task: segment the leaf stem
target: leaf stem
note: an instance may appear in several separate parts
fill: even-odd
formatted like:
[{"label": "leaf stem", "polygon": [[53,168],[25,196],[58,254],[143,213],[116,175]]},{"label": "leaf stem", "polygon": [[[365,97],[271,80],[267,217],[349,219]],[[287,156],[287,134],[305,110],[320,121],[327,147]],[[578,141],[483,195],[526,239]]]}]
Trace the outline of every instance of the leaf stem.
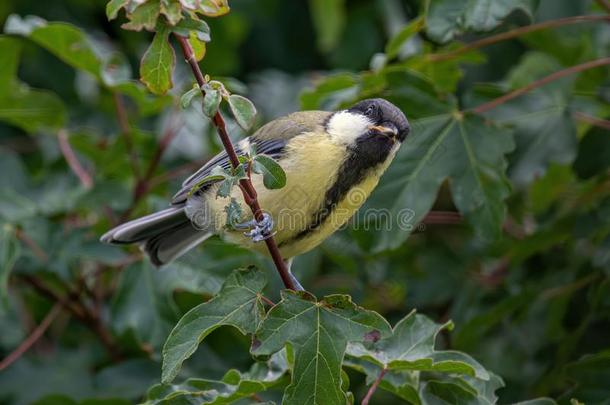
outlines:
[{"label": "leaf stem", "polygon": [[12,352],[0,362],[0,371],[4,370],[17,360],[41,338],[60,312],[61,312],[61,303],[56,302],[41,322],[23,342]]},{"label": "leaf stem", "polygon": [[[273,237],[268,237],[265,241],[268,251],[283,282],[287,289],[297,290],[289,275],[289,273],[278,247]],[[190,44],[187,39],[175,33],[173,33],[181,48],[184,58],[189,65],[204,97],[206,92],[202,89],[205,81]],[[240,163],[232,143],[227,132],[224,119],[218,110],[212,120],[233,168],[237,168]],[[260,222],[263,218],[263,212],[258,202],[256,192],[250,180],[248,179],[241,179],[239,183],[245,200],[251,209],[255,219]]]},{"label": "leaf stem", "polygon": [[69,143],[67,131],[62,128],[58,133],[58,140],[60,149],[67,163],[74,173],[79,179],[81,183],[86,189],[90,189],[93,185],[93,181],[90,175],[83,167],[76,156]]},{"label": "leaf stem", "polygon": [[573,114],[574,118],[579,121],[601,128],[605,129],[610,130],[610,120],[603,119],[596,117],[590,115],[576,110]]},{"label": "leaf stem", "polygon": [[369,405],[369,402],[375,392],[383,379],[387,371],[387,370],[386,366],[380,371],[379,375],[376,380],[372,384],[363,400],[362,399],[361,405]]},{"label": "leaf stem", "polygon": [[553,73],[541,79],[535,81],[525,86],[508,93],[495,99],[468,110],[467,111],[481,114],[522,95],[530,91],[543,86],[549,83],[564,77],[570,75],[590,69],[606,65],[610,65],[610,57],[606,57],[576,65]]},{"label": "leaf stem", "polygon": [[434,54],[428,55],[427,59],[431,62],[437,62],[452,59],[462,54],[496,43],[518,37],[525,34],[541,30],[585,22],[610,21],[610,16],[604,15],[586,15],[582,16],[576,16],[547,21],[522,27],[498,34],[487,37],[467,44],[462,47],[450,52]]}]

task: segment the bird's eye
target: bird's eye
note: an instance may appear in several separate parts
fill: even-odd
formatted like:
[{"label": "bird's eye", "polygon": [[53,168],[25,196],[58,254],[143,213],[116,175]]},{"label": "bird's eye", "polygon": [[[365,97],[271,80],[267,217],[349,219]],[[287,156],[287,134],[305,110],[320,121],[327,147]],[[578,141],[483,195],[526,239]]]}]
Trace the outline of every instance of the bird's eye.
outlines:
[{"label": "bird's eye", "polygon": [[370,116],[374,116],[376,112],[376,107],[374,105],[370,105],[365,111],[365,115]]}]

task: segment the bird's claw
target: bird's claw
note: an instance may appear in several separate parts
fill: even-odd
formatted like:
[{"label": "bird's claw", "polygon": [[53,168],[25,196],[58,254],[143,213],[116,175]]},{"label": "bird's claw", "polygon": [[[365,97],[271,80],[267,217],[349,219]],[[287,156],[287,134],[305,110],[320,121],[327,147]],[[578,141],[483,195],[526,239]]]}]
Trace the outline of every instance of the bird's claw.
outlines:
[{"label": "bird's claw", "polygon": [[263,217],[260,221],[252,220],[247,222],[235,224],[234,227],[237,229],[251,229],[245,233],[244,231],[244,236],[250,237],[254,242],[258,242],[263,241],[271,237],[275,234],[273,231],[274,222],[271,216],[266,213],[262,213]]}]

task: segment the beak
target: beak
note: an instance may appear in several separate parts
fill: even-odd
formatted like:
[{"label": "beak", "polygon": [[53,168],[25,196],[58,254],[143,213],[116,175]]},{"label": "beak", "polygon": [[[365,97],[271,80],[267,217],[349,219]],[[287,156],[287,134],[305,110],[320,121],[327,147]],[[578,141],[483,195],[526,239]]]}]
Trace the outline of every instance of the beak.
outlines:
[{"label": "beak", "polygon": [[390,123],[387,123],[383,125],[379,125],[371,126],[370,125],[369,130],[374,131],[381,134],[393,139],[398,135],[398,130],[395,125],[394,125]]}]

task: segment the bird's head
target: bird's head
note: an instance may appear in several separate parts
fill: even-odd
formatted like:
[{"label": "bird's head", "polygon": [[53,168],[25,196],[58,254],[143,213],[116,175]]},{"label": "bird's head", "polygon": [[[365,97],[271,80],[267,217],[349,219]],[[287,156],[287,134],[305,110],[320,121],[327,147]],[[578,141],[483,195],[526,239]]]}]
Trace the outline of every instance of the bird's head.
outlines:
[{"label": "bird's head", "polygon": [[400,144],[410,132],[409,122],[401,110],[393,104],[384,99],[377,98],[364,100],[345,110],[338,111],[331,116],[326,125],[327,132],[333,137],[349,146],[358,143],[366,143],[386,145],[390,148]]}]

